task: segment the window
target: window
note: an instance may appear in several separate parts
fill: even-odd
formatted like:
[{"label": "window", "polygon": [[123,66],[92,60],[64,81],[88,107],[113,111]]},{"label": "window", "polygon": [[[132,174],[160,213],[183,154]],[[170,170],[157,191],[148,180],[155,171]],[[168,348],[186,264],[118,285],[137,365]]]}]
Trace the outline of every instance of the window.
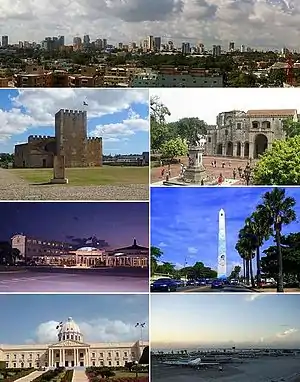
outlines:
[{"label": "window", "polygon": [[208,137],[208,142],[211,143],[211,137]]},{"label": "window", "polygon": [[103,358],[103,353],[100,353],[100,357]]},{"label": "window", "polygon": [[111,357],[111,352],[108,352],[108,357]]},{"label": "window", "polygon": [[16,368],[16,363],[13,363],[13,367]]},{"label": "window", "polygon": [[116,365],[119,366],[120,366],[119,363],[119,361],[116,361]]},{"label": "window", "polygon": [[119,357],[119,352],[116,352],[116,357]]},{"label": "window", "polygon": [[40,358],[40,354],[38,352],[37,356],[38,360]]},{"label": "window", "polygon": [[9,363],[7,361],[6,366],[7,369],[9,367]]},{"label": "window", "polygon": [[21,368],[24,368],[24,363],[22,361],[21,366]]},{"label": "window", "polygon": [[80,355],[80,358],[83,358],[83,353],[80,353],[79,357]]},{"label": "window", "polygon": [[100,361],[100,366],[104,366],[104,361]]},{"label": "window", "polygon": [[110,360],[108,363],[109,366],[112,366],[112,362]]},{"label": "window", "polygon": [[15,353],[14,355],[14,359],[16,359],[17,355]]},{"label": "window", "polygon": [[7,359],[8,361],[9,359],[9,355],[8,353],[6,357]]},{"label": "window", "polygon": [[257,121],[253,121],[255,122],[252,122],[252,128],[258,128],[259,127],[259,123]]},{"label": "window", "polygon": [[92,357],[95,358],[95,353],[92,353]]},{"label": "window", "polygon": [[25,356],[25,355],[23,353],[21,356],[23,360]]},{"label": "window", "polygon": [[126,352],[124,352],[124,356],[127,357],[128,355],[128,353]]},{"label": "window", "polygon": [[37,361],[36,366],[38,369],[40,366],[40,365]]},{"label": "window", "polygon": [[30,353],[29,356],[30,359],[32,359],[32,353]]},{"label": "window", "polygon": [[133,351],[131,354],[132,359],[133,358],[135,358],[135,353]]},{"label": "window", "polygon": [[95,361],[93,361],[92,364],[92,366],[95,366]]},{"label": "window", "polygon": [[29,363],[29,367],[31,368],[32,367],[32,363]]},{"label": "window", "polygon": [[239,131],[241,128],[241,123],[237,123],[237,127],[236,127]]}]

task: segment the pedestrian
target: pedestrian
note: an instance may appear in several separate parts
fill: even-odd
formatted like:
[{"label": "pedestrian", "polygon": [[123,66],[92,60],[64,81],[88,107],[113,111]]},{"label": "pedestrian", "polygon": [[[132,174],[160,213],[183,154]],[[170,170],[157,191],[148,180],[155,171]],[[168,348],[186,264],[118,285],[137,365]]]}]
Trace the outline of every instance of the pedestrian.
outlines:
[{"label": "pedestrian", "polygon": [[236,170],[234,167],[233,172],[233,178],[235,181],[236,177]]},{"label": "pedestrian", "polygon": [[222,168],[225,168],[225,162],[223,160],[222,164]]},{"label": "pedestrian", "polygon": [[162,168],[161,172],[161,176],[163,179],[165,172],[165,168]]},{"label": "pedestrian", "polygon": [[201,179],[201,186],[204,186],[204,181],[205,180]]},{"label": "pedestrian", "polygon": [[242,178],[242,176],[243,170],[241,166],[238,167],[239,177]]},{"label": "pedestrian", "polygon": [[168,183],[169,179],[169,171],[167,171],[166,174],[166,180]]},{"label": "pedestrian", "polygon": [[214,167],[214,161],[211,162],[212,167]]},{"label": "pedestrian", "polygon": [[224,180],[222,173],[221,172],[218,178],[218,185],[221,186]]},{"label": "pedestrian", "polygon": [[215,169],[217,166],[217,162],[218,161],[214,160],[214,165]]},{"label": "pedestrian", "polygon": [[231,161],[229,161],[229,167],[231,167]]}]

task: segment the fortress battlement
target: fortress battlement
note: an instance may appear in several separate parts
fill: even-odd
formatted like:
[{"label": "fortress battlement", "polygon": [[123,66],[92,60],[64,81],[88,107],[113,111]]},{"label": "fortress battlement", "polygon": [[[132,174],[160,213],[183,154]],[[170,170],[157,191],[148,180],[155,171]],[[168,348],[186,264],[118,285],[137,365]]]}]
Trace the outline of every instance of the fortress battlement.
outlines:
[{"label": "fortress battlement", "polygon": [[86,111],[78,110],[65,109],[61,109],[58,113],[59,114],[63,114],[65,116],[86,116]]},{"label": "fortress battlement", "polygon": [[102,138],[100,137],[88,137],[87,140],[89,142],[101,142],[102,140]]},{"label": "fortress battlement", "polygon": [[52,136],[38,135],[30,135],[28,138],[28,142],[37,141],[48,141],[50,139],[54,139],[56,138]]}]

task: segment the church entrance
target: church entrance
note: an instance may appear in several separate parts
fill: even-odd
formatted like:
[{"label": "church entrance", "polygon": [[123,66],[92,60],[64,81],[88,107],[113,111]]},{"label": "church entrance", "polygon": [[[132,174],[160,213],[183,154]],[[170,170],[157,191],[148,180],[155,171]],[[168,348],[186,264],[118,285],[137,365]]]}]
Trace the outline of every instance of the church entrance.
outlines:
[{"label": "church entrance", "polygon": [[265,152],[268,147],[268,141],[267,137],[263,134],[258,134],[255,138],[254,149],[254,153],[253,158],[257,159],[261,155]]},{"label": "church entrance", "polygon": [[245,158],[249,158],[249,142],[245,142],[244,147],[244,156]]},{"label": "church entrance", "polygon": [[227,144],[226,152],[226,156],[233,156],[233,144],[230,140]]},{"label": "church entrance", "polygon": [[222,144],[218,144],[217,149],[217,155],[222,155]]},{"label": "church entrance", "polygon": [[80,367],[84,367],[84,362],[82,361],[80,361]]}]

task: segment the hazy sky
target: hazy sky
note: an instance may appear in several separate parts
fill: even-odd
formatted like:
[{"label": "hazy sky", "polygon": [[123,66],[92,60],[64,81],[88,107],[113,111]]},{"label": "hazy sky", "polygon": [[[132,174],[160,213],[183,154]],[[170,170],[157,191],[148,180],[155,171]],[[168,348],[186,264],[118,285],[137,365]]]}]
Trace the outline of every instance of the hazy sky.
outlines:
[{"label": "hazy sky", "polygon": [[[244,221],[255,209],[260,202],[263,194],[273,189],[265,187],[251,187],[247,188],[231,187],[218,188],[214,187],[208,188],[199,187],[195,188],[189,187],[160,188],[151,188],[151,244],[160,248],[164,254],[161,260],[171,262],[178,267],[182,267],[186,259],[188,265],[192,265],[197,261],[202,261],[206,265],[216,269],[218,252],[218,222],[219,212],[222,207],[225,211],[226,219],[227,265],[227,273],[229,274],[235,265],[241,265],[242,261],[235,249],[239,231],[244,225]],[[293,196],[297,202],[295,209],[298,220],[300,216],[300,188],[286,188],[286,196]],[[300,223],[296,221],[283,228],[283,233],[300,232]],[[270,240],[264,244],[263,249],[272,245],[274,241]]]},{"label": "hazy sky", "polygon": [[[119,154],[141,153],[149,150],[149,97],[148,90],[124,89],[36,89],[9,90],[0,91],[0,152],[14,152],[14,144],[27,143],[29,135],[44,135],[55,136],[55,114],[61,109],[82,110],[87,111],[88,123],[88,137],[103,137],[103,154]],[[82,104],[87,102],[88,106]]]},{"label": "hazy sky", "polygon": [[244,44],[248,46],[259,47],[281,48],[285,45],[292,48],[299,48],[300,32],[300,4],[298,0],[156,0],[149,1],[141,0],[52,0],[51,2],[44,0],[25,0],[19,1],[1,0],[0,11],[0,35],[9,35],[12,42],[16,42],[20,40],[41,41],[45,36],[66,35],[68,43],[72,41],[73,36],[89,33],[92,38],[106,38],[113,43],[134,41],[138,42],[148,35],[157,35],[165,37],[165,40],[203,42],[210,47],[216,43],[221,43],[226,49],[230,40],[235,41],[237,45]]},{"label": "hazy sky", "polygon": [[167,121],[175,121],[185,117],[197,117],[203,120],[210,125],[216,124],[216,118],[219,113],[227,111],[238,110],[246,112],[251,109],[296,109],[300,111],[300,88],[284,88],[270,89],[264,88],[260,89],[248,88],[239,88],[231,89],[227,88],[189,89],[185,88],[169,89],[163,89],[150,89],[150,96],[158,96],[163,104],[168,107],[171,114]]},{"label": "hazy sky", "polygon": [[186,346],[204,347],[219,346],[265,346],[300,347],[300,295],[252,294],[172,294],[156,295],[151,296],[151,339],[153,348],[168,348]]},{"label": "hazy sky", "polygon": [[2,202],[0,205],[0,216],[5,216],[5,219],[0,219],[0,240],[9,240],[13,235],[22,233],[29,236],[39,239],[64,241],[69,243],[68,236],[73,236],[77,238],[87,238],[95,236],[100,240],[105,240],[111,248],[115,248],[132,245],[134,237],[141,246],[148,246],[149,240],[149,210],[148,203],[141,203],[137,202],[129,203],[125,202],[117,203],[103,202],[105,203],[86,203],[68,202],[56,203],[22,202],[6,203]]},{"label": "hazy sky", "polygon": [[[146,324],[143,334],[144,341],[148,339],[148,310],[149,304],[147,295],[25,295],[1,294],[0,299],[1,312],[0,317],[0,327],[5,329],[0,331],[0,344],[48,343],[57,343],[57,332],[56,327],[59,322],[66,321],[69,316],[78,324],[84,336],[84,340],[88,342],[106,342],[137,341],[141,337],[140,328],[134,328],[137,322]],[[22,309],[22,319],[20,320],[20,306],[27,308]]]}]

